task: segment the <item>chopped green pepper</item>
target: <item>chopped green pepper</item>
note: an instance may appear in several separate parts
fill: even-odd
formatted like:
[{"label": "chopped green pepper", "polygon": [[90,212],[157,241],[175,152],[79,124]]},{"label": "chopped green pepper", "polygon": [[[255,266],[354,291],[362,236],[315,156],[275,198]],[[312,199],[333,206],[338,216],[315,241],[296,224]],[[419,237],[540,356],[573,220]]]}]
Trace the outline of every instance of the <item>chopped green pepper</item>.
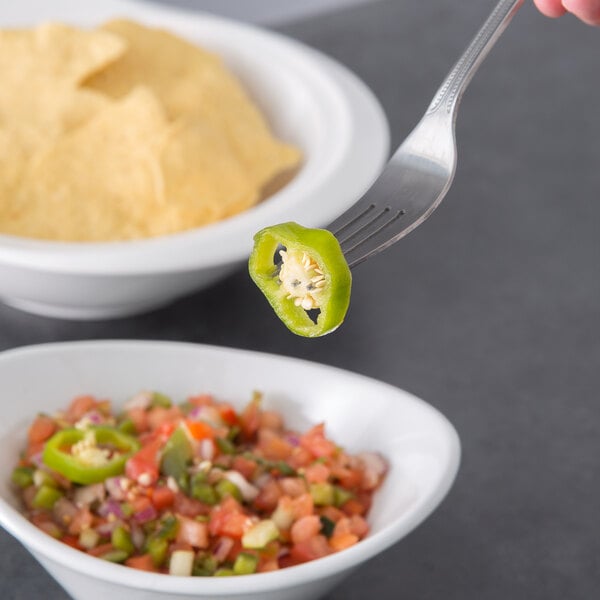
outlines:
[{"label": "chopped green pepper", "polygon": [[245,575],[255,573],[258,566],[259,560],[257,556],[249,553],[244,552],[240,552],[237,556],[233,565],[233,571],[235,575]]},{"label": "chopped green pepper", "polygon": [[129,557],[128,553],[122,550],[117,549],[111,550],[98,557],[109,562],[118,563],[122,563]]},{"label": "chopped green pepper", "polygon": [[325,482],[311,483],[309,487],[309,492],[312,497],[314,504],[318,506],[326,506],[334,503],[334,488],[332,484]]},{"label": "chopped green pepper", "polygon": [[159,392],[153,392],[152,394],[151,407],[171,408],[172,404],[173,404],[171,398],[168,396]]},{"label": "chopped green pepper", "polygon": [[33,484],[33,477],[34,469],[29,467],[16,467],[13,471],[11,477],[11,481],[17,486],[21,488],[25,488]]},{"label": "chopped green pepper", "polygon": [[219,499],[213,487],[208,482],[208,477],[207,473],[203,471],[200,471],[193,474],[190,478],[190,495],[196,499],[207,504],[213,505],[217,503]]},{"label": "chopped green pepper", "polygon": [[325,537],[330,538],[332,535],[336,525],[334,521],[325,516],[321,515],[320,517],[321,527],[321,532]]},{"label": "chopped green pepper", "polygon": [[223,478],[218,481],[215,486],[215,491],[219,499],[223,499],[228,496],[232,497],[238,501],[241,502],[243,498],[240,490],[235,484],[227,479]]},{"label": "chopped green pepper", "polygon": [[[349,306],[352,276],[338,241],[332,233],[326,230],[305,228],[292,222],[266,227],[254,236],[254,248],[249,260],[249,274],[266,297],[278,316],[293,333],[307,337],[317,337],[332,332],[342,323]],[[276,264],[280,257],[282,263]]]},{"label": "chopped green pepper", "polygon": [[105,426],[95,426],[84,431],[77,429],[64,429],[54,434],[46,444],[42,456],[44,464],[73,482],[85,485],[101,482],[108,478],[122,474],[127,460],[140,446],[139,442],[134,438],[114,428]]},{"label": "chopped green pepper", "polygon": [[171,435],[166,444],[162,454],[160,465],[160,473],[168,477],[173,477],[180,487],[187,488],[189,483],[187,469],[194,455],[192,444],[182,428],[178,427]]},{"label": "chopped green pepper", "polygon": [[111,542],[116,550],[120,550],[127,553],[129,557],[135,550],[130,533],[122,526],[117,526],[113,531],[111,537]]},{"label": "chopped green pepper", "polygon": [[50,510],[59,499],[63,497],[63,493],[55,488],[44,485],[38,489],[33,499],[32,504],[34,508]]}]

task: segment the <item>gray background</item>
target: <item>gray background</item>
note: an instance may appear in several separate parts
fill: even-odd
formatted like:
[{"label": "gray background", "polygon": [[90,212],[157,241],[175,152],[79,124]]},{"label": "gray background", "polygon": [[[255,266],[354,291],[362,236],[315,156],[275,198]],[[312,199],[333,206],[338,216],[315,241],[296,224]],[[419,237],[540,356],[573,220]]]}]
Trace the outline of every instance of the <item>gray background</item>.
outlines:
[{"label": "gray background", "polygon": [[[441,508],[409,537],[366,565],[329,596],[329,600],[378,599],[525,599],[588,600],[598,597],[600,542],[599,507],[600,407],[600,255],[600,114],[600,32],[568,18],[553,23],[525,7],[475,79],[464,100],[458,126],[459,162],[456,180],[445,202],[425,225],[379,258],[356,269],[351,311],[343,328],[324,339],[309,341],[294,337],[278,324],[243,269],[216,286],[153,314],[107,323],[72,323],[33,317],[5,307],[0,307],[0,348],[57,340],[124,337],[196,341],[269,351],[313,359],[371,375],[416,393],[443,411],[458,428],[465,452],[457,482]],[[453,61],[489,11],[493,1],[417,0],[381,1],[280,27],[283,32],[325,51],[350,67],[372,87],[388,112],[395,145],[409,132]],[[0,598],[65,600],[66,596],[13,540],[0,532]]]}]

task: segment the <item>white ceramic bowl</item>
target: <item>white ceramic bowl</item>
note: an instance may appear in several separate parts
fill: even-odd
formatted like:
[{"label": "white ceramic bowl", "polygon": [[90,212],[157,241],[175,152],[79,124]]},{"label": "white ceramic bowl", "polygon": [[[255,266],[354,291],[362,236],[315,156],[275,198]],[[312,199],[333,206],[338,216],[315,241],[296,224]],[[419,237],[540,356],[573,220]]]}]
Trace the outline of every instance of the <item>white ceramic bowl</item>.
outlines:
[{"label": "white ceramic bowl", "polygon": [[[362,563],[403,538],[435,509],[450,487],[457,471],[460,451],[457,434],[447,420],[428,404],[397,388],[341,370],[294,359],[239,350],[168,342],[111,341],[66,343],[36,346],[0,353],[0,376],[5,400],[0,409],[0,524],[25,546],[59,583],[77,600],[179,600],[183,598],[231,600],[309,600],[320,597]],[[325,420],[328,434],[350,451],[373,450],[383,453],[391,467],[382,488],[378,490],[368,519],[372,530],[367,538],[345,551],[305,564],[274,572],[235,578],[184,578],[145,573],[90,557],[51,538],[22,517],[9,483],[11,470],[25,441],[26,426],[39,410],[52,411],[64,406],[69,399],[84,392],[121,401],[141,389],[159,389],[180,398],[193,393],[210,392],[240,407],[248,401],[252,390],[263,390],[265,406],[280,411],[292,427],[303,428]]]},{"label": "white ceramic bowl", "polygon": [[0,299],[28,311],[52,316],[77,319],[110,318],[138,313],[167,303],[224,277],[249,256],[253,234],[265,226],[294,219],[307,226],[325,226],[359,198],[380,172],[387,156],[389,140],[386,118],[373,94],[350,71],[319,53],[283,36],[223,19],[126,0],[105,0],[91,3],[78,0],[23,0],[0,3],[0,27],[32,25],[49,19],[91,27],[116,16],[127,16],[151,25],[163,27],[219,53],[242,80],[267,115],[277,135],[300,146],[306,159],[300,172],[290,184],[258,206],[220,223],[178,234],[148,240],[120,243],[60,243],[39,241],[0,235]]}]

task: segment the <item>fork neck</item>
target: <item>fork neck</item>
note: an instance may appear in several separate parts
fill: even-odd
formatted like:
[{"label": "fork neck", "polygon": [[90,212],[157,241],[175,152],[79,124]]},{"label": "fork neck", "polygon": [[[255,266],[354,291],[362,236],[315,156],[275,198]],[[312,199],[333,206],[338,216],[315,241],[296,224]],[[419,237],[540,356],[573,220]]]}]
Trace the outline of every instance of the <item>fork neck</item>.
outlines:
[{"label": "fork neck", "polygon": [[426,115],[437,113],[448,117],[455,121],[458,107],[463,94],[475,73],[525,0],[500,0],[488,18],[448,75],[440,87],[428,109]]}]

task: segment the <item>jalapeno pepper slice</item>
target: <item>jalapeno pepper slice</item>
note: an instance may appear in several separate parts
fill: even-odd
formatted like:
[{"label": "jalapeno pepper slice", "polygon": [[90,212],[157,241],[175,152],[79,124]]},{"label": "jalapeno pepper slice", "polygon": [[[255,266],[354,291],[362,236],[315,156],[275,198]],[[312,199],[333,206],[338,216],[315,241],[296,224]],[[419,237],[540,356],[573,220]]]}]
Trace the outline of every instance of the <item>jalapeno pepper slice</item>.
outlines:
[{"label": "jalapeno pepper slice", "polygon": [[101,482],[110,477],[123,474],[126,460],[140,447],[139,442],[134,438],[114,428],[103,426],[98,426],[83,430],[72,428],[62,430],[53,435],[45,445],[42,457],[43,463],[72,482],[85,485]]},{"label": "jalapeno pepper slice", "polygon": [[327,230],[306,228],[291,222],[264,228],[254,236],[254,247],[249,260],[249,274],[265,296],[278,316],[293,333],[307,337],[318,337],[334,331],[343,321],[349,306],[352,277],[347,263],[336,238]]}]

